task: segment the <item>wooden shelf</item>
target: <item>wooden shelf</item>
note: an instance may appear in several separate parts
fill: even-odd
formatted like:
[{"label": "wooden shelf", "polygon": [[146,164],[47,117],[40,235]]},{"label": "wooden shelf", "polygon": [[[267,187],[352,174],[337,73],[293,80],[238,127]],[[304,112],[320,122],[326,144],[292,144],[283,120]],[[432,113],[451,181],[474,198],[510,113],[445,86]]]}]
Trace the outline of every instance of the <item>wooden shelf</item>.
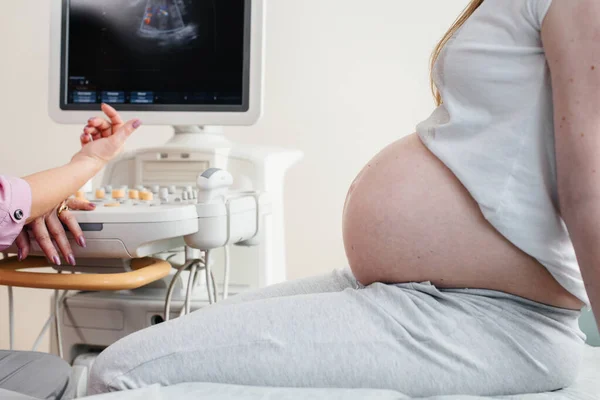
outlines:
[{"label": "wooden shelf", "polygon": [[168,276],[172,268],[170,263],[160,259],[151,258],[135,259],[131,261],[131,272],[100,274],[91,274],[79,273],[75,274],[65,273],[61,274],[53,273],[28,272],[23,270],[43,268],[50,268],[45,258],[39,257],[31,257],[22,262],[18,261],[16,257],[0,260],[0,285],[7,286],[46,289],[90,291],[107,291],[130,290],[144,286]]}]

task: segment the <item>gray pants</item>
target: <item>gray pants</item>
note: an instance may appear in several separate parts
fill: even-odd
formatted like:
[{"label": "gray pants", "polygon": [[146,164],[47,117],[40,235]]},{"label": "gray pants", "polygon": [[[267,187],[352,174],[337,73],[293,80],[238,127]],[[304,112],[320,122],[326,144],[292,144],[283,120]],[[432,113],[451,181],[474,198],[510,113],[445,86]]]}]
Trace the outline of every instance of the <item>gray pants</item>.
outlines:
[{"label": "gray pants", "polygon": [[137,388],[152,384],[172,385],[183,382],[204,382],[285,387],[322,387],[392,389],[414,397],[457,394],[484,395],[503,395],[551,391],[569,386],[577,375],[585,338],[578,325],[579,312],[547,306],[507,294],[484,290],[440,290],[428,283],[359,285],[347,269],[323,276],[285,283],[237,296],[178,319],[135,333],[111,346],[98,357],[90,379],[89,394]]},{"label": "gray pants", "polygon": [[8,392],[14,392],[37,399],[56,399],[66,400],[71,398],[68,391],[71,369],[69,365],[60,358],[47,354],[30,352],[0,351],[0,393],[0,398],[8,398]]}]

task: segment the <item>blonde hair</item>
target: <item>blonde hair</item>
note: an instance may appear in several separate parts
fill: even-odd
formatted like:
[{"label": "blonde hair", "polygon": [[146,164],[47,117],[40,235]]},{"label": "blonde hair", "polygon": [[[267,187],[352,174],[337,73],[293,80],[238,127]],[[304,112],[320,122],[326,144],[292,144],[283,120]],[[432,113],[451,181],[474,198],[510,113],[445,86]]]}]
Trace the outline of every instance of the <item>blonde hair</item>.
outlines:
[{"label": "blonde hair", "polygon": [[435,84],[433,77],[433,68],[443,49],[447,43],[457,31],[484,1],[485,0],[471,0],[471,2],[460,15],[435,48],[431,57],[430,68],[430,75],[431,89],[437,106],[441,105],[443,102],[439,91]]}]

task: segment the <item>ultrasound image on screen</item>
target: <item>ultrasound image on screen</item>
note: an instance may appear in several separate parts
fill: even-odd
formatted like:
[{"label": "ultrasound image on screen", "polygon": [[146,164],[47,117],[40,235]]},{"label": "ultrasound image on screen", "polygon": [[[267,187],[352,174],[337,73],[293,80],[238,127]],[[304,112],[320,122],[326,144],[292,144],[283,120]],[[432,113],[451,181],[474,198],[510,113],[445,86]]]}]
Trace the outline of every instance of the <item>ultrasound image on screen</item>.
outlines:
[{"label": "ultrasound image on screen", "polygon": [[177,106],[177,110],[195,110],[228,109],[227,106],[241,108],[247,106],[248,45],[249,0],[64,0],[68,11],[66,35],[63,40],[63,88],[67,88],[63,98],[63,108],[84,109],[103,102],[120,105],[122,109],[143,109],[144,107]]}]

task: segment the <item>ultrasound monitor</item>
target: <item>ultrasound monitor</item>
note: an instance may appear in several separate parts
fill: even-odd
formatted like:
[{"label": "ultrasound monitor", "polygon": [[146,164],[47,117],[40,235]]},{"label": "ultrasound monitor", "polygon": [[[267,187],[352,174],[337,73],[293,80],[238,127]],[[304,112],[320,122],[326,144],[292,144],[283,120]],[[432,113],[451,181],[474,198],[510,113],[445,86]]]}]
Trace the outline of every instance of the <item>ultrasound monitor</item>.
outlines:
[{"label": "ultrasound monitor", "polygon": [[52,2],[51,40],[50,115],[56,122],[82,124],[99,110],[101,103],[108,103],[121,112],[124,118],[141,118],[145,124],[222,126],[227,125],[251,125],[259,118],[262,108],[262,85],[264,0],[61,0]]}]

